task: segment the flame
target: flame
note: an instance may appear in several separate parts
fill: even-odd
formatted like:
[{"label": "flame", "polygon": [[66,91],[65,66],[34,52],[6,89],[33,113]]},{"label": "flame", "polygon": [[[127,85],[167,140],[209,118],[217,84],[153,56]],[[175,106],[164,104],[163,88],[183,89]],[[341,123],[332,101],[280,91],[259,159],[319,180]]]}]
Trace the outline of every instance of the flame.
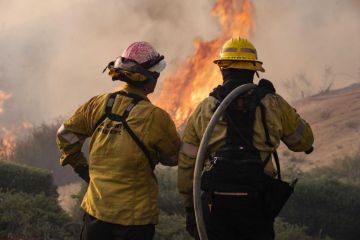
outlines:
[{"label": "flame", "polygon": [[0,91],[0,114],[3,113],[4,109],[3,110],[3,105],[6,100],[12,97],[12,94],[5,92],[1,90]]},{"label": "flame", "polygon": [[[32,128],[32,124],[27,121],[25,121],[20,124],[12,127],[10,128],[1,127],[0,130],[0,160],[9,160],[12,155],[15,149],[16,145],[16,136],[22,134],[24,129],[25,130]],[[3,105],[6,100],[12,97],[12,94],[4,91],[0,90],[0,114],[4,113]]]},{"label": "flame", "polygon": [[16,146],[15,137],[13,131],[6,128],[2,127],[0,133],[1,133],[0,138],[0,160],[5,160],[9,159],[13,152]]},{"label": "flame", "polygon": [[195,53],[185,61],[185,63],[174,73],[170,76],[164,79],[163,85],[159,96],[155,101],[155,103],[170,113],[178,127],[182,125],[202,99],[204,99],[214,87],[222,82],[221,74],[217,66],[213,62],[217,57],[221,48],[222,44],[232,37],[241,37],[248,38],[254,29],[254,25],[252,15],[253,9],[253,5],[250,0],[217,0],[212,10],[212,14],[218,16],[222,31],[219,37],[210,41],[203,41],[197,38],[194,42],[195,46]]},{"label": "flame", "polygon": [[29,122],[25,121],[20,124],[9,128],[1,127],[0,130],[0,160],[9,160],[12,156],[17,145],[16,143],[18,139],[18,136],[27,136],[24,134],[28,133],[28,130],[32,129],[33,125]]}]

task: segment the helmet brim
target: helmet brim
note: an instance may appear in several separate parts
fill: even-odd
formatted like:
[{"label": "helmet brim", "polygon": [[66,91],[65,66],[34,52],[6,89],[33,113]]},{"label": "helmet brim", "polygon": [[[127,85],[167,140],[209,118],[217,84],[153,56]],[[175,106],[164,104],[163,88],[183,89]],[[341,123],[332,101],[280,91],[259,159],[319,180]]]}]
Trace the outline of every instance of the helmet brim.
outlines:
[{"label": "helmet brim", "polygon": [[220,67],[225,69],[227,68],[244,69],[256,71],[265,72],[265,70],[262,66],[263,63],[260,61],[249,60],[229,59],[217,59],[213,61],[216,64]]}]

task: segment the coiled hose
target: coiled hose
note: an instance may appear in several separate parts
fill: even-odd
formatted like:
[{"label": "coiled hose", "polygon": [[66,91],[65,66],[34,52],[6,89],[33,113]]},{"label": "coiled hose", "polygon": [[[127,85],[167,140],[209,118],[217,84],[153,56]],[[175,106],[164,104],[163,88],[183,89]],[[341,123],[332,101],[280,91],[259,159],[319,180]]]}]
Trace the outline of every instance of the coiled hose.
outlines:
[{"label": "coiled hose", "polygon": [[223,114],[231,102],[237,98],[240,95],[252,89],[257,85],[250,83],[249,84],[245,84],[235,88],[232,92],[228,94],[218,107],[214,113],[208,124],[201,141],[198,152],[195,165],[193,187],[193,197],[195,214],[199,236],[201,240],[208,240],[205,226],[203,216],[202,206],[201,199],[201,175],[205,158],[207,153],[207,148],[209,141],[214,129],[220,118]]}]

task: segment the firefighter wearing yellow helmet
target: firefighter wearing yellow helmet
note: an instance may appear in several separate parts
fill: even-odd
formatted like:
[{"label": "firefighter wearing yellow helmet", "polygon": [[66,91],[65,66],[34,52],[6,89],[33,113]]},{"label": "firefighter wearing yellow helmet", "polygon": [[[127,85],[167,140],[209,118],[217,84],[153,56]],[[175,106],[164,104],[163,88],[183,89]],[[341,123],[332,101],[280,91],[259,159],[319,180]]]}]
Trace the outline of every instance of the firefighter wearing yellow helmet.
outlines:
[{"label": "firefighter wearing yellow helmet", "polygon": [[262,66],[263,63],[257,59],[257,52],[253,44],[246,39],[238,38],[233,38],[226,42],[223,46],[221,50],[220,55],[218,59],[214,60],[214,63],[218,65],[219,67],[223,69],[227,68],[244,69],[248,70],[265,72],[265,70]]},{"label": "firefighter wearing yellow helmet", "polygon": [[[280,95],[276,93],[273,84],[269,80],[261,79],[255,88],[240,96],[230,104],[225,113],[216,126],[207,146],[208,158],[204,165],[201,177],[202,201],[207,235],[210,240],[231,239],[245,239],[264,240],[274,239],[273,221],[291,193],[293,187],[281,180],[280,164],[276,152],[281,140],[291,151],[311,153],[314,139],[310,126]],[[257,57],[257,52],[254,46],[247,39],[239,38],[233,38],[226,42],[221,49],[220,56],[213,62],[219,66],[223,80],[223,84],[215,88],[197,107],[191,115],[184,130],[179,157],[178,172],[178,190],[183,195],[187,214],[186,223],[187,230],[194,237],[198,239],[192,199],[194,166],[200,143],[206,128],[214,112],[224,98],[233,90],[239,86],[249,83],[253,83],[254,73],[265,71]],[[273,184],[277,190],[284,188],[287,194],[283,196],[272,190]]]},{"label": "firefighter wearing yellow helmet", "polygon": [[[177,166],[177,155],[181,144],[173,121],[165,111],[153,105],[146,96],[153,92],[161,72],[166,66],[164,58],[148,42],[135,42],[125,49],[122,55],[108,65],[112,79],[126,82],[124,88],[117,92],[95,96],[76,110],[74,114],[62,124],[57,134],[57,141],[61,154],[60,165],[71,165],[77,174],[89,184],[81,205],[85,212],[83,229],[81,239],[86,240],[113,239],[152,240],[154,235],[154,226],[158,221],[158,206],[157,202],[158,190],[157,180],[153,172],[155,165],[159,163],[169,166]],[[84,141],[90,137],[89,154],[88,160],[81,151]]]}]

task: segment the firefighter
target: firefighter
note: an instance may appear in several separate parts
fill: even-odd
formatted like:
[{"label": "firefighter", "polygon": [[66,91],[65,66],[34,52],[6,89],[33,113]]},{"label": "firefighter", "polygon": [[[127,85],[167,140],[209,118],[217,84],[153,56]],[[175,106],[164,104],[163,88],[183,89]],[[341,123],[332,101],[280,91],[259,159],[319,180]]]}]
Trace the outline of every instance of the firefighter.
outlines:
[{"label": "firefighter", "polygon": [[[178,153],[180,146],[180,140],[173,121],[165,111],[153,105],[146,96],[153,92],[161,71],[167,66],[164,58],[148,42],[134,42],[114,61],[109,63],[108,68],[113,80],[120,80],[126,82],[124,88],[117,92],[95,96],[78,108],[72,116],[63,123],[57,133],[57,142],[61,155],[60,162],[62,166],[68,165],[72,166],[75,172],[88,183],[87,191],[82,201],[81,206],[85,212],[81,239],[86,240],[112,239],[133,240],[142,240],[153,239],[159,213],[157,201],[158,191],[157,181],[153,171],[156,164],[160,163],[167,166],[176,166]],[[88,161],[81,150],[86,138],[90,138]]]},{"label": "firefighter", "polygon": [[[208,157],[204,164],[201,181],[201,187],[204,192],[202,196],[202,205],[207,235],[210,240],[231,239],[242,239],[267,240],[274,239],[273,223],[277,212],[264,203],[277,204],[276,196],[267,187],[268,179],[281,178],[276,150],[282,140],[291,151],[311,153],[314,139],[310,126],[281,96],[277,94],[273,85],[270,81],[262,79],[256,87],[242,95],[232,102],[218,122],[210,139],[207,149]],[[253,82],[254,75],[265,71],[257,57],[257,53],[252,43],[242,38],[232,38],[223,45],[219,58],[213,62],[219,66],[223,80],[223,84],[215,88],[197,107],[191,115],[184,130],[179,157],[178,174],[178,190],[183,195],[187,215],[186,220],[186,229],[193,237],[198,238],[192,198],[194,165],[199,146],[207,125],[217,107],[224,98],[236,87]],[[271,161],[275,159],[275,167]]]}]

